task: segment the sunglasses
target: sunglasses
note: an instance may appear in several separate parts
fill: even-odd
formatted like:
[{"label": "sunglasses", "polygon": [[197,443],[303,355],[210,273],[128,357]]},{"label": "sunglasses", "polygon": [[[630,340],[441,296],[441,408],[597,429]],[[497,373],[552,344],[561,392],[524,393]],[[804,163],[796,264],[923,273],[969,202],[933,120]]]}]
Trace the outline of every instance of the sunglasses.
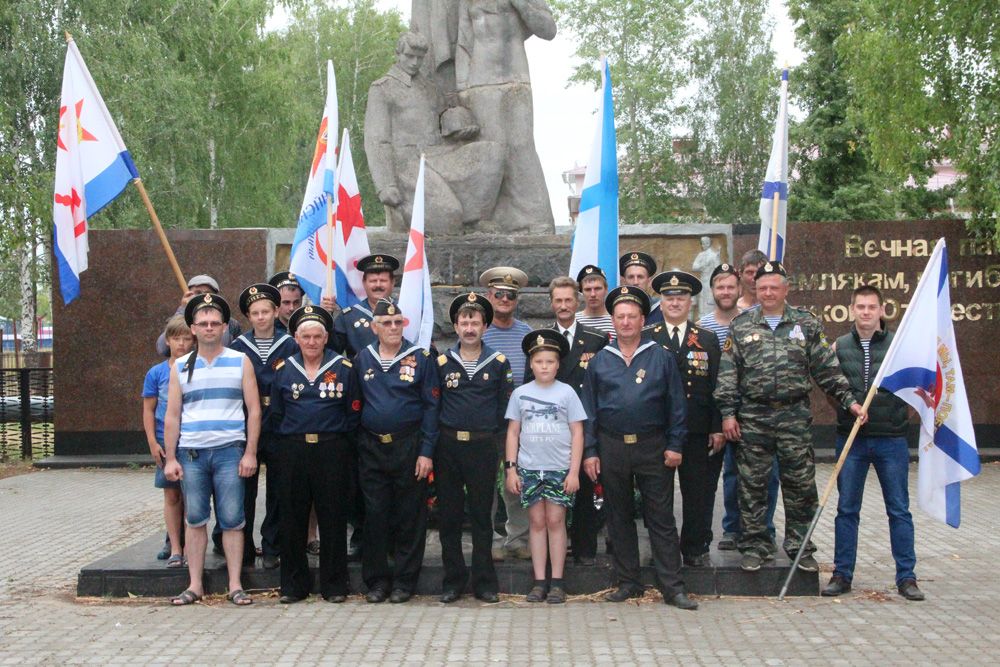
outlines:
[{"label": "sunglasses", "polygon": [[497,300],[501,300],[506,299],[510,301],[516,301],[518,297],[518,292],[511,290],[495,290],[494,295]]}]

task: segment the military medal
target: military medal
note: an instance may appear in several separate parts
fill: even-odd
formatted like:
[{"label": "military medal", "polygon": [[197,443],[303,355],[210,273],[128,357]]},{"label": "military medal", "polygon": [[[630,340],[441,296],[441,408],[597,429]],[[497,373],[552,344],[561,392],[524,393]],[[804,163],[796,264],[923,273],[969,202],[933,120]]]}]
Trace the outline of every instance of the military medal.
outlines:
[{"label": "military medal", "polygon": [[374,372],[372,369],[368,369],[365,373],[363,377],[364,381],[370,381],[374,376]]},{"label": "military medal", "polygon": [[639,369],[636,375],[636,377],[635,381],[637,384],[641,384],[646,373],[645,369]]},{"label": "military medal", "polygon": [[335,388],[336,390],[336,397],[338,398],[342,398],[343,394],[343,383],[337,383]]},{"label": "military medal", "polygon": [[754,333],[752,336],[753,341],[755,341],[755,342],[760,340],[760,336],[758,333]]},{"label": "military medal", "polygon": [[361,321],[355,321],[355,322],[353,326],[356,328],[360,327],[361,326]]},{"label": "military medal", "polygon": [[300,395],[300,391],[304,388],[305,384],[297,384],[293,383],[291,386],[292,390],[292,395],[293,399],[298,399]]},{"label": "military medal", "polygon": [[366,320],[362,323],[365,328],[369,328],[370,326],[369,322]]},{"label": "military medal", "polygon": [[327,383],[321,382],[319,385],[319,394],[320,398],[327,398]]},{"label": "military medal", "polygon": [[488,373],[484,373],[483,375],[483,379],[485,380],[489,380],[489,375]]}]

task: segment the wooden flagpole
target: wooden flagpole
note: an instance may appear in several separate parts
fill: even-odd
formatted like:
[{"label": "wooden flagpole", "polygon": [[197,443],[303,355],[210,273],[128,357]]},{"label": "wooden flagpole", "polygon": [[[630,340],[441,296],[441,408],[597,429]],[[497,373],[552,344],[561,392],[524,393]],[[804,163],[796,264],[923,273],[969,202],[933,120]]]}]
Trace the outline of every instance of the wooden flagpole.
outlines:
[{"label": "wooden flagpole", "polygon": [[335,212],[336,206],[334,198],[328,193],[326,193],[327,211],[327,251],[325,296],[334,297],[333,280],[333,252],[335,221]]},{"label": "wooden flagpole", "polygon": [[777,253],[777,246],[778,232],[777,227],[779,212],[778,208],[780,201],[780,189],[774,193],[773,198],[772,227],[769,248],[769,260],[774,261],[778,260]]},{"label": "wooden flagpole", "polygon": [[[188,287],[175,257],[150,199],[143,185],[141,178],[137,176],[132,181],[138,189],[141,197],[153,224],[155,230],[160,240],[179,285],[182,295],[188,291]],[[73,41],[72,35],[68,31],[64,31],[66,42],[69,43]]]},{"label": "wooden flagpole", "polygon": [[[857,417],[852,428],[825,489],[813,518],[805,535],[787,576],[778,596],[778,601],[783,601],[791,580],[803,555],[805,549],[811,538],[845,461],[862,424],[862,417]],[[873,382],[865,398],[862,408],[865,414],[878,390],[878,386]]]}]

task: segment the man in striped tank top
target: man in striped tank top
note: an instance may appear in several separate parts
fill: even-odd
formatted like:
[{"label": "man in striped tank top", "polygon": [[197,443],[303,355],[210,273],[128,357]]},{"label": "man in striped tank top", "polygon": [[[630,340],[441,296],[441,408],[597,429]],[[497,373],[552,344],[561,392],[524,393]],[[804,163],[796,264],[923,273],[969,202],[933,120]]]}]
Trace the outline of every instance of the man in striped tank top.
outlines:
[{"label": "man in striped tank top", "polygon": [[222,529],[229,583],[228,599],[236,605],[247,605],[253,602],[243,589],[240,579],[244,544],[244,479],[254,475],[257,468],[256,454],[261,422],[261,411],[256,379],[249,359],[241,352],[224,347],[222,334],[230,319],[230,307],[219,295],[203,294],[192,298],[184,309],[185,320],[196,337],[197,349],[176,361],[170,378],[165,426],[166,463],[163,470],[168,479],[180,480],[185,501],[186,541],[190,579],[188,588],[170,601],[175,605],[188,605],[200,600],[203,594],[203,572],[212,497],[215,503],[217,519]]}]

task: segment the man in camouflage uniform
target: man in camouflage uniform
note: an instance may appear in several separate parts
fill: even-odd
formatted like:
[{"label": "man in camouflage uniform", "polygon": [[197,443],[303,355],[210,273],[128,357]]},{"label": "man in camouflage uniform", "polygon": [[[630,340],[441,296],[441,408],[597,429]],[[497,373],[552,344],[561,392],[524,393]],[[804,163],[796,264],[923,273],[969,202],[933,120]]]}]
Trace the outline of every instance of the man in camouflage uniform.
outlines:
[{"label": "man in camouflage uniform", "polygon": [[[723,419],[723,432],[728,440],[738,441],[737,462],[739,481],[739,501],[743,532],[737,545],[742,555],[741,568],[748,571],[758,570],[764,560],[773,558],[765,517],[767,505],[767,483],[775,453],[778,457],[785,512],[785,536],[783,546],[791,558],[797,553],[818,504],[813,450],[809,428],[812,420],[808,396],[812,379],[832,398],[855,416],[864,415],[839,367],[838,361],[824,334],[821,322],[807,310],[787,305],[788,279],[780,262],[766,262],[759,270],[756,278],[757,296],[762,307],[741,313],[732,323],[729,337],[723,350],[715,397]],[[814,544],[808,544],[798,567],[805,571],[818,571]]]}]

